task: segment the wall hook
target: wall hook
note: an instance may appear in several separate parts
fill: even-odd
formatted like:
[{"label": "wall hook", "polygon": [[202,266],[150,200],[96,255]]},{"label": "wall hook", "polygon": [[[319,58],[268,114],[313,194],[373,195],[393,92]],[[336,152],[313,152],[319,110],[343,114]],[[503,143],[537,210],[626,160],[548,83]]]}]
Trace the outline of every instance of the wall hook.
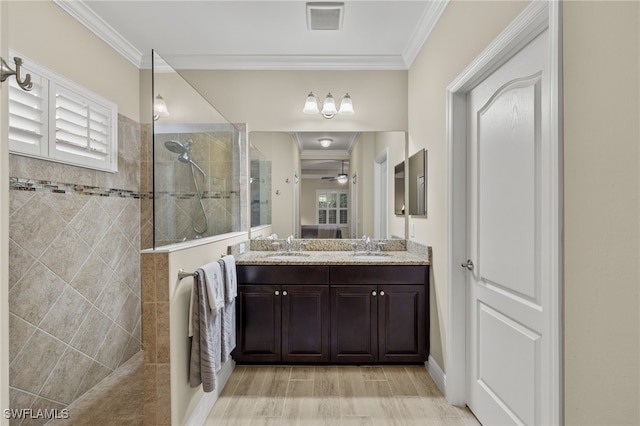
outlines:
[{"label": "wall hook", "polygon": [[16,65],[16,69],[17,70],[13,71],[3,58],[0,58],[1,63],[0,72],[0,82],[4,82],[6,79],[12,75],[16,75],[16,80],[18,84],[23,90],[28,91],[32,89],[33,85],[30,74],[26,74],[24,80],[21,79],[20,73],[23,60],[19,57],[13,57]]}]

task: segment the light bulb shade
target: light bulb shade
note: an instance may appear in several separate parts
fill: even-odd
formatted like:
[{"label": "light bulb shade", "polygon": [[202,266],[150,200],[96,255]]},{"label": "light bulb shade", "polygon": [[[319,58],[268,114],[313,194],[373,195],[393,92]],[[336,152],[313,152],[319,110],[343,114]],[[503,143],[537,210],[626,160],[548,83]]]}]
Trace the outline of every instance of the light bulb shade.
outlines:
[{"label": "light bulb shade", "polygon": [[338,113],[342,115],[353,115],[354,111],[352,101],[350,96],[347,92],[343,97],[340,103],[340,105]]},{"label": "light bulb shade", "polygon": [[324,101],[322,111],[322,115],[326,118],[332,118],[336,115],[338,111],[337,110],[335,101],[330,92],[326,97]]},{"label": "light bulb shade", "polygon": [[168,108],[167,107],[166,103],[160,94],[158,94],[154,100],[154,119],[157,119],[156,120],[160,117],[164,117],[169,116]]},{"label": "light bulb shade", "polygon": [[324,139],[319,139],[320,145],[325,148],[328,148],[331,144],[333,140],[329,138],[322,138]]},{"label": "light bulb shade", "polygon": [[313,92],[310,92],[306,99],[305,104],[303,110],[304,113],[309,114],[315,114],[319,112],[319,108],[317,99]]},{"label": "light bulb shade", "polygon": [[344,173],[339,173],[337,177],[337,182],[341,184],[344,184],[348,182],[348,175]]}]

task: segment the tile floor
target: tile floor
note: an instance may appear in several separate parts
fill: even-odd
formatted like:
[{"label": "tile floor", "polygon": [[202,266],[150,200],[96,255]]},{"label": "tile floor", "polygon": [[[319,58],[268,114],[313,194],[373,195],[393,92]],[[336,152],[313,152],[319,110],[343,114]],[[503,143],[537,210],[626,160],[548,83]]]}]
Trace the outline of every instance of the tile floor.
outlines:
[{"label": "tile floor", "polygon": [[[307,426],[396,425],[400,426],[427,425],[480,425],[468,409],[449,406],[423,366],[237,366],[210,413],[205,426],[285,426],[292,425]],[[142,426],[143,382],[142,352],[140,352],[95,387],[69,406],[69,419],[48,422],[48,426]]]},{"label": "tile floor", "polygon": [[301,367],[279,366],[237,366],[214,406],[206,422],[206,426],[238,425],[254,426],[263,425],[337,426],[360,425],[422,425],[480,425],[468,409],[455,407],[448,404],[423,366],[315,366]]}]

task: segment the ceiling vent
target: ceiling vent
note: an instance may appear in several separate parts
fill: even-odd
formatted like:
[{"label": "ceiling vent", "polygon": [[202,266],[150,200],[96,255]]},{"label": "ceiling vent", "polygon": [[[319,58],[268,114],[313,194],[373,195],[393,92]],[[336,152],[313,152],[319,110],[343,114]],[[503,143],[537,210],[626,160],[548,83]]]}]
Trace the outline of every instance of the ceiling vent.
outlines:
[{"label": "ceiling vent", "polygon": [[309,30],[341,30],[344,10],[344,2],[310,2],[306,3],[307,17],[307,25]]}]

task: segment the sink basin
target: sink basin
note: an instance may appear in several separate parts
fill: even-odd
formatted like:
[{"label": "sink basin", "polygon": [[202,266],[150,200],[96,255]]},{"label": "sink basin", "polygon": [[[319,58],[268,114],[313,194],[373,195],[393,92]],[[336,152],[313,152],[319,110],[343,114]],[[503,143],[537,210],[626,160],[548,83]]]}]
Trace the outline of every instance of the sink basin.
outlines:
[{"label": "sink basin", "polygon": [[369,253],[363,252],[365,253],[358,253],[353,255],[354,260],[355,259],[364,260],[389,260],[389,254],[387,253],[373,252]]},{"label": "sink basin", "polygon": [[268,258],[278,260],[290,260],[303,259],[309,257],[309,254],[305,253],[297,252],[278,252],[271,254],[267,255]]}]

